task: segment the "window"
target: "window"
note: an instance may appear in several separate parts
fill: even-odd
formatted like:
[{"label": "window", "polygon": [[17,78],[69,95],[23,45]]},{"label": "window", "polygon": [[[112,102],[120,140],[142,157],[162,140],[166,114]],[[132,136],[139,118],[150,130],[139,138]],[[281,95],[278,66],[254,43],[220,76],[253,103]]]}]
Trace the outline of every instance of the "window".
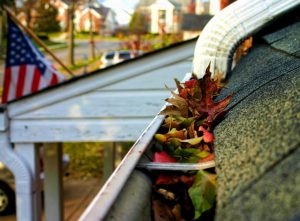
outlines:
[{"label": "window", "polygon": [[165,22],[166,18],[166,10],[160,10],[158,11],[159,21],[164,22]]}]

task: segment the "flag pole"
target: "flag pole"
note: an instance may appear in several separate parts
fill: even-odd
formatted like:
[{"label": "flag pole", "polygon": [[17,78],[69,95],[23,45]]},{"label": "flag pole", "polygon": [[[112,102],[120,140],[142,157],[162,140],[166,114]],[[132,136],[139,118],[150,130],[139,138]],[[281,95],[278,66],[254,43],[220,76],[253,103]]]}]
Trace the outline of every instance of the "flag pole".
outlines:
[{"label": "flag pole", "polygon": [[63,63],[56,55],[52,53],[48,47],[39,39],[33,31],[23,25],[17,18],[14,14],[7,6],[3,5],[4,10],[6,11],[13,20],[15,22],[31,37],[48,53],[52,56],[54,60],[60,64],[68,73],[68,74],[72,76],[72,77],[75,76],[70,69],[63,64]]}]

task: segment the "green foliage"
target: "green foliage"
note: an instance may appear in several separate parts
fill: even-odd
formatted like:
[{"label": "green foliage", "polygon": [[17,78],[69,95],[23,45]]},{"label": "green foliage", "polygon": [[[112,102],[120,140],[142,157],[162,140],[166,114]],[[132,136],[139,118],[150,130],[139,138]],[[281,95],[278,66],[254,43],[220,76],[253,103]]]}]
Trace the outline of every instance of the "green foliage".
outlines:
[{"label": "green foliage", "polygon": [[195,209],[195,215],[194,219],[198,219],[204,212],[212,208],[215,202],[216,194],[216,175],[200,170],[197,174],[194,181],[193,186],[189,188],[188,192],[191,199],[194,207]]},{"label": "green foliage", "polygon": [[[72,177],[101,177],[103,173],[103,157],[104,155],[103,150],[107,145],[111,145],[111,143],[97,142],[88,142],[84,143],[64,143],[63,145],[64,153],[70,156],[70,162],[68,167],[68,171]],[[122,147],[119,154],[123,157],[134,143],[130,142],[123,142],[125,143],[120,143]]]},{"label": "green foliage", "polygon": [[50,4],[39,4],[36,9],[38,12],[38,16],[37,16],[33,26],[33,30],[37,32],[42,32],[47,33],[52,32],[56,32],[60,30],[59,22],[57,21],[57,17],[58,11],[55,7]]},{"label": "green foliage", "polygon": [[129,24],[129,28],[130,32],[137,34],[143,34],[147,33],[147,26],[146,15],[143,15],[145,14],[139,12],[135,12],[133,15]]},{"label": "green foliage", "polygon": [[[13,0],[1,0],[0,3],[0,7],[2,7],[4,5],[11,6],[15,6],[15,1]],[[1,14],[1,9],[0,12]]]},{"label": "green foliage", "polygon": [[99,177],[102,175],[103,159],[103,148],[104,144],[102,143],[63,143],[64,153],[68,154],[70,158],[70,163],[68,168],[68,172],[69,172],[71,176],[80,177]]}]

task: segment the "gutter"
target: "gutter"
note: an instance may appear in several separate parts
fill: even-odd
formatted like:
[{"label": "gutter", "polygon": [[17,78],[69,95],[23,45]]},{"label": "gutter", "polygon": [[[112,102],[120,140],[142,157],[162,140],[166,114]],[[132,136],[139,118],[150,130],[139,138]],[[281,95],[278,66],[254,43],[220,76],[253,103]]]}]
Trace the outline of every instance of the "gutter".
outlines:
[{"label": "gutter", "polygon": [[210,62],[210,71],[213,73],[222,73],[225,79],[226,74],[230,72],[233,66],[233,57],[236,49],[242,41],[268,24],[277,17],[297,6],[300,5],[300,0],[238,0],[227,7],[210,20],[201,33],[197,41],[194,53],[193,68],[193,72],[200,78],[203,76],[207,67]]},{"label": "gutter", "polygon": [[29,169],[19,156],[15,152],[9,138],[9,132],[7,112],[5,108],[1,107],[0,120],[0,160],[6,167],[10,169],[13,174],[15,179],[16,193],[17,220],[31,221],[34,220],[34,210],[32,206],[33,204],[32,194],[34,189],[33,183],[33,179],[31,173]]}]

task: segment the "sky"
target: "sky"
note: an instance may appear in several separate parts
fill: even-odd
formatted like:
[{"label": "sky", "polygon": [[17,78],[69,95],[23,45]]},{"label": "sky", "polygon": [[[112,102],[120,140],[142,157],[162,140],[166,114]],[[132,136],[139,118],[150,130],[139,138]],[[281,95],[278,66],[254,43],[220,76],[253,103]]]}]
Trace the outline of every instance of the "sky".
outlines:
[{"label": "sky", "polygon": [[134,10],[135,6],[139,0],[100,0],[99,2],[106,6],[111,8],[115,11],[117,15],[117,19],[120,25],[121,24],[128,24],[130,20],[130,14],[132,14]]}]

